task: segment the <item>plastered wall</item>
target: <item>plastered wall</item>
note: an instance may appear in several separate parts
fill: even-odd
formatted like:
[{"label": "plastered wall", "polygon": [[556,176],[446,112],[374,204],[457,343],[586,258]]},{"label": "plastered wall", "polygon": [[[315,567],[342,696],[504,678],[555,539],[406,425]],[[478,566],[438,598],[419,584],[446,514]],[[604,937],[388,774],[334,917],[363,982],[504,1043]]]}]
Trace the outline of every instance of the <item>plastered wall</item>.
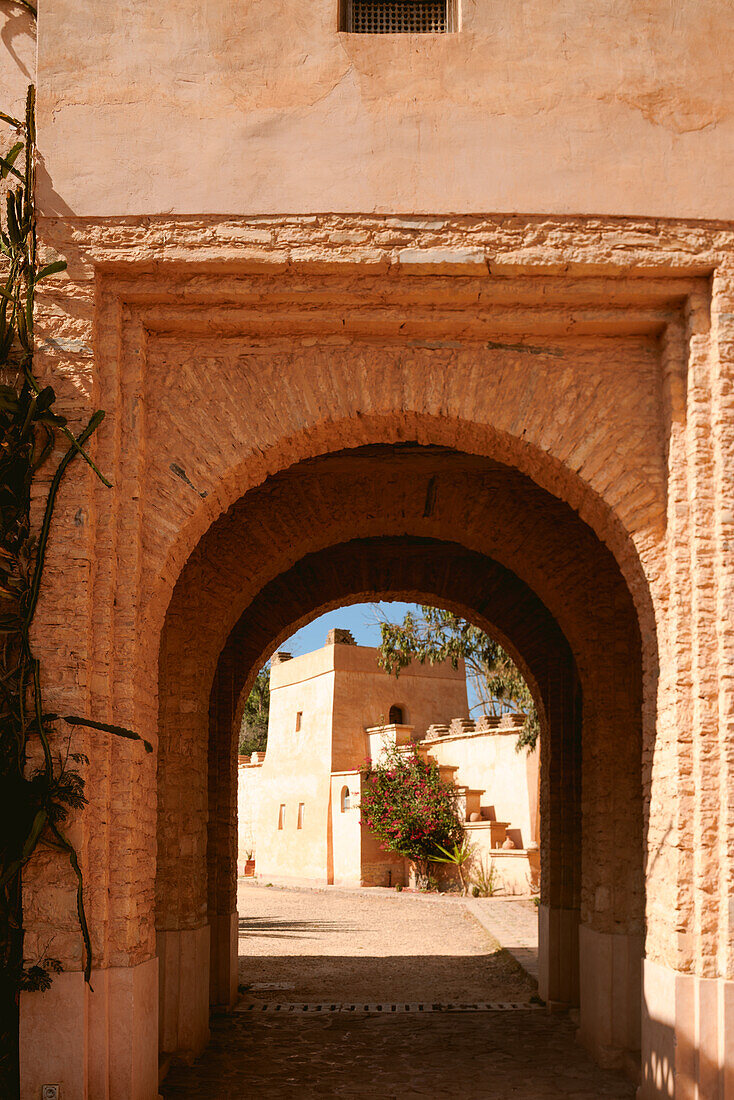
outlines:
[{"label": "plastered wall", "polygon": [[386,674],[377,663],[378,651],[372,647],[340,646],[334,650],[338,671],[334,694],[334,769],[343,769],[360,766],[367,754],[366,729],[387,723],[391,705],[399,705],[403,711],[403,721],[421,734],[433,722],[445,721],[466,714],[468,709],[465,671],[462,661],[455,671],[448,663],[436,665],[414,663],[402,670],[398,678]]},{"label": "plastered wall", "polygon": [[509,834],[518,847],[524,848],[539,841],[537,808],[539,752],[516,751],[518,733],[501,731],[488,735],[472,735],[429,742],[426,746],[438,763],[456,766],[458,770],[455,777],[456,784],[467,784],[474,788],[485,788],[480,802],[483,808],[493,808],[495,820],[510,822]]},{"label": "plastered wall", "polygon": [[39,195],[44,213],[85,216],[226,213],[390,212],[395,213],[479,212],[638,215],[729,218],[734,214],[734,89],[730,77],[734,27],[729,0],[567,0],[562,5],[541,0],[460,0],[460,31],[446,36],[349,35],[338,32],[338,0],[262,0],[244,4],[225,0],[173,0],[156,6],[147,0],[43,0],[39,24],[39,140],[44,156]]},{"label": "plastered wall", "polygon": [[[331,731],[334,689],[334,674],[330,646],[272,667],[268,743],[261,774],[256,836],[258,873],[326,882],[330,876],[328,841],[330,780],[332,753]],[[299,805],[303,805],[301,828],[298,817]],[[297,713],[302,715],[297,727]]]},{"label": "plastered wall", "polygon": [[[244,808],[245,820],[254,822],[257,874],[320,881],[360,881],[362,839],[358,815],[342,816],[334,802],[333,771],[358,768],[368,755],[365,729],[398,702],[424,726],[448,710],[466,713],[466,684],[463,664],[455,670],[449,666],[413,665],[396,681],[377,666],[377,649],[346,644],[328,644],[316,651],[272,665],[268,743],[264,764],[258,768],[240,768],[239,793],[240,808],[251,790],[257,807]],[[303,806],[300,828],[298,806]],[[358,789],[354,801],[358,806]]]},{"label": "plastered wall", "polygon": [[250,850],[256,858],[257,819],[259,814],[261,765],[246,762],[249,758],[240,756],[238,760],[237,816],[238,851],[237,855],[238,875],[244,874],[244,865]]}]

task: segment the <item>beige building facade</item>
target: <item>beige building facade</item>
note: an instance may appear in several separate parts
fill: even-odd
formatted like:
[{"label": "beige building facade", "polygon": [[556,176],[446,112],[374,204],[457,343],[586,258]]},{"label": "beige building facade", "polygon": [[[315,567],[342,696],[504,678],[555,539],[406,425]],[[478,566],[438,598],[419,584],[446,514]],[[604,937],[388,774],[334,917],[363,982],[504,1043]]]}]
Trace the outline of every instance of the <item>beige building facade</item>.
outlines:
[{"label": "beige building facade", "polygon": [[444,779],[456,786],[460,814],[477,859],[497,861],[497,889],[517,893],[530,893],[531,872],[526,845],[534,851],[538,846],[538,755],[515,752],[521,723],[482,718],[478,723],[466,717],[468,706],[464,665],[412,663],[396,679],[379,668],[377,649],[356,645],[349,631],[332,630],[323,648],[294,658],[282,651],[275,654],[270,675],[270,707],[267,751],[238,759],[238,870],[244,874],[246,860],[255,857],[255,873],[267,881],[358,886],[408,885],[410,868],[405,860],[383,849],[360,817],[361,767],[368,760],[378,761],[388,746],[417,746],[419,752],[437,761]]},{"label": "beige building facade", "polygon": [[154,1100],[160,1055],[192,1056],[207,1043],[209,1010],[236,998],[236,738],[240,700],[266,655],[312,617],[347,602],[390,597],[450,606],[499,638],[527,675],[541,716],[541,995],[579,1009],[580,1039],[601,1063],[639,1068],[641,1098],[724,1100],[734,1080],[734,754],[734,244],[732,22],[728,0],[604,0],[599,4],[460,0],[449,34],[355,34],[342,31],[337,0],[261,0],[257,3],[40,0],[36,56],[28,15],[3,4],[7,108],[15,111],[29,78],[38,84],[40,244],[44,256],[68,259],[67,274],[39,287],[35,364],[75,426],[100,407],[108,413],[92,450],[114,486],[108,491],[78,464],[60,493],[34,631],[49,710],[135,727],[156,746],[150,758],[103,734],[78,734],[90,802],[70,826],[84,873],[93,951],[93,987],[84,985],[74,877],[62,856],[46,851],[27,866],[23,886],[27,960],[37,960],[50,938],[64,969],[48,992],[21,996],[22,1098],[57,1080],[70,1098]]}]

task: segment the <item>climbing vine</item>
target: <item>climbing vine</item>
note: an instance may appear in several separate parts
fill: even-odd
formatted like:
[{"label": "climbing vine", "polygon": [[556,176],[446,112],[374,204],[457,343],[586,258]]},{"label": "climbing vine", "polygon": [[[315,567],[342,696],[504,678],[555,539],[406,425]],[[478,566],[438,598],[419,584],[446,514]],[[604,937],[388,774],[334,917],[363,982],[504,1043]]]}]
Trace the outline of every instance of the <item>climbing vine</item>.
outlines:
[{"label": "climbing vine", "polygon": [[[77,912],[84,949],[84,977],[89,983],[93,956],[85,910],[82,873],[75,848],[64,831],[70,811],[81,809],[86,802],[80,766],[89,762],[82,753],[69,751],[73,727],[82,726],[136,740],[144,740],[131,730],[73,715],[60,716],[46,711],[43,699],[43,671],[31,643],[31,630],[40,594],[51,523],[60,486],[72,461],[84,461],[107,487],[111,487],[84,447],[104,419],[103,410],[95,411],[79,435],[73,432],[57,409],[53,386],[41,386],[34,373],[34,304],[37,285],[67,269],[65,260],[39,263],[36,233],[35,186],[36,151],[34,87],[29,87],[24,120],[0,112],[0,120],[15,131],[16,141],[0,162],[0,176],[8,188],[5,210],[0,212],[0,266],[5,280],[0,282],[0,1049],[0,1095],[13,1096],[18,1090],[17,1052],[18,1004],[20,991],[45,991],[62,966],[52,956],[52,944],[29,967],[24,964],[21,885],[23,869],[40,846],[56,850],[68,858],[77,882]],[[31,503],[35,479],[42,468],[52,466],[59,445],[64,448],[51,477],[37,531],[32,522]],[[65,744],[63,753],[53,751],[55,729]]]}]

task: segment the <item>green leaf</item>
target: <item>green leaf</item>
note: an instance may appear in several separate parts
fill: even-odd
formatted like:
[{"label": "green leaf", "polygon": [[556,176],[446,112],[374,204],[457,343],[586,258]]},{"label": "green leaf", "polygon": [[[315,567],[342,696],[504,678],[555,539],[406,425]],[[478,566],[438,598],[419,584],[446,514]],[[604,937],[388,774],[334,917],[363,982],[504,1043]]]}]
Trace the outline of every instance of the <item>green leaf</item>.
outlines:
[{"label": "green leaf", "polygon": [[44,388],[38,395],[37,400],[36,407],[39,414],[47,410],[52,405],[56,398],[56,395],[53,387],[49,385]]},{"label": "green leaf", "polygon": [[23,178],[19,172],[13,168],[14,163],[20,153],[24,147],[22,142],[17,142],[5,157],[0,156],[0,179],[5,179],[11,171],[18,178],[22,180]]},{"label": "green leaf", "polygon": [[5,363],[13,343],[14,335],[12,327],[8,327],[8,328],[4,335],[0,340],[0,363]]},{"label": "green leaf", "polygon": [[133,730],[117,725],[95,721],[77,716],[62,716],[63,721],[73,726],[80,726],[106,732],[123,738],[142,742],[147,752],[150,753],[154,750],[152,744]]},{"label": "green leaf", "polygon": [[13,193],[12,192],[7,195],[7,219],[8,233],[11,244],[18,248],[20,247],[22,243],[20,230],[16,214],[16,207]]},{"label": "green leaf", "polygon": [[23,127],[23,123],[19,120],[1,111],[0,112],[0,120],[3,121],[17,129],[21,129]]},{"label": "green leaf", "polygon": [[42,809],[37,812],[30,831],[23,846],[21,857],[24,864],[30,858],[36,846],[39,837],[47,821],[47,812]]},{"label": "green leaf", "polygon": [[30,353],[32,349],[31,348],[30,340],[26,318],[26,314],[25,310],[19,310],[17,314],[18,334],[19,339],[24,350]]},{"label": "green leaf", "polygon": [[53,274],[67,270],[67,262],[64,260],[57,260],[41,268],[35,277],[34,282],[37,283],[42,279]]}]

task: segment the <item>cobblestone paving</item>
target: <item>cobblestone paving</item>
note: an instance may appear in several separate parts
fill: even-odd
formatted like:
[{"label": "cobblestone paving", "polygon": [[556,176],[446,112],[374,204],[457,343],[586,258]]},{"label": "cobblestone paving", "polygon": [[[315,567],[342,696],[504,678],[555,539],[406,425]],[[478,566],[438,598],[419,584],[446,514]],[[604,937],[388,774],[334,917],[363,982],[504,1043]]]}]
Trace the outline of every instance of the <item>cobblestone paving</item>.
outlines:
[{"label": "cobblestone paving", "polygon": [[463,901],[469,911],[496,940],[511,954],[524,970],[528,974],[537,982],[538,976],[538,909],[529,899],[501,898],[484,898],[478,899],[468,898]]},{"label": "cobblestone paving", "polygon": [[569,1020],[543,1012],[515,1011],[440,1014],[394,1017],[333,1015],[327,1018],[285,1018],[263,1014],[254,1019],[240,1016],[218,1017],[212,1021],[212,1041],[205,1055],[191,1067],[177,1066],[171,1070],[161,1090],[165,1100],[248,1100],[255,1097],[345,1097],[387,1100],[415,1097],[459,1097],[463,1100],[632,1100],[634,1088],[623,1076],[599,1070],[575,1042]]},{"label": "cobblestone paving", "polygon": [[[366,1098],[459,1097],[463,1100],[631,1100],[635,1091],[625,1078],[599,1070],[575,1042],[573,1024],[565,1018],[523,1009],[512,1011],[351,1015],[347,1012],[281,1015],[279,1010],[214,1017],[210,1047],[194,1066],[174,1065],[160,1090],[167,1100],[234,1100],[325,1097]],[[485,905],[476,922],[459,899],[422,899],[393,895],[286,890],[249,886],[240,890],[240,955],[242,1004],[309,1001],[429,1002],[528,1001],[536,988],[486,929],[536,952],[537,911],[514,904]]]}]

